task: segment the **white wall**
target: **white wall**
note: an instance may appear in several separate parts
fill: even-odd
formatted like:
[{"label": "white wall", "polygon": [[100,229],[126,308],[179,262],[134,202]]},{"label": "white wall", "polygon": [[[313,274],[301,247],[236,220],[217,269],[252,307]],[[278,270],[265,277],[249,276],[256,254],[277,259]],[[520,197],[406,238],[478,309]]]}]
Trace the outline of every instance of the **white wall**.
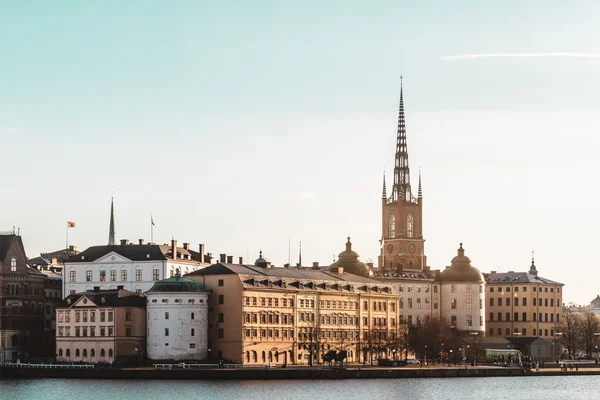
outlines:
[{"label": "white wall", "polygon": [[[456,322],[457,329],[469,331],[485,331],[485,284],[474,283],[470,282],[454,282],[452,283],[441,283],[441,290],[442,294],[441,301],[442,316],[450,323],[452,316],[456,316],[457,324]],[[472,319],[472,326],[467,326],[467,317],[469,314]],[[452,309],[452,299],[456,299],[456,309]],[[467,309],[468,299],[471,299],[471,309]],[[480,316],[482,319],[483,325],[480,324]],[[481,299],[482,308],[480,308],[480,301]],[[454,286],[456,291],[451,290]],[[467,291],[470,286],[471,292]],[[482,288],[480,293],[480,285]]]}]

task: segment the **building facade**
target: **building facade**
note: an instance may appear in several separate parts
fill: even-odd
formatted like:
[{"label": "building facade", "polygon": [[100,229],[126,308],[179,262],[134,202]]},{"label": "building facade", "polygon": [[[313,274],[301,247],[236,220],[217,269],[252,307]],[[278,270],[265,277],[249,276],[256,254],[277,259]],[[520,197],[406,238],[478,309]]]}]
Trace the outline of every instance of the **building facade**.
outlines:
[{"label": "building facade", "polygon": [[539,337],[546,340],[554,340],[556,331],[556,325],[559,321],[562,310],[562,292],[563,284],[538,276],[538,272],[533,259],[529,272],[521,272],[509,271],[505,273],[492,272],[486,275],[486,298],[487,316],[486,320],[488,336],[521,337]]},{"label": "building facade", "polygon": [[[93,246],[80,253],[69,258],[64,264],[63,298],[73,294],[92,290],[94,286],[99,286],[101,290],[113,290],[122,285],[127,290],[140,293],[150,290],[157,281],[174,276],[177,269],[186,273],[191,272],[209,265],[204,254],[204,245],[199,245],[199,252],[191,250],[189,243],[184,243],[182,248],[177,246],[177,240],[172,240],[170,245],[146,244],[140,239],[138,244],[132,244],[123,239],[119,245]],[[209,252],[208,259],[212,256]]]},{"label": "building facade", "polygon": [[25,362],[43,357],[45,353],[43,337],[44,331],[44,291],[45,275],[28,266],[26,254],[21,236],[14,232],[0,233],[0,361],[15,361],[19,360]]},{"label": "building facade", "polygon": [[102,290],[98,287],[94,287],[91,291],[69,295],[56,310],[56,341],[57,361],[62,362],[108,363],[136,362],[144,358],[146,346],[146,297],[142,294],[125,290],[120,286],[113,290]]},{"label": "building facade", "polygon": [[331,350],[346,351],[348,361],[355,362],[365,359],[366,343],[375,336],[384,340],[398,325],[399,311],[397,294],[391,286],[357,275],[345,272],[343,265],[336,265],[330,272],[317,269],[272,267],[262,256],[252,265],[216,264],[187,275],[190,279],[199,281],[212,291],[210,298],[209,347],[213,352],[212,357],[247,364],[293,364],[310,365],[322,362],[322,355]]},{"label": "building facade", "polygon": [[204,360],[208,354],[208,292],[201,283],[181,277],[178,270],[174,277],[159,281],[146,293],[147,299],[147,355],[150,360]]}]

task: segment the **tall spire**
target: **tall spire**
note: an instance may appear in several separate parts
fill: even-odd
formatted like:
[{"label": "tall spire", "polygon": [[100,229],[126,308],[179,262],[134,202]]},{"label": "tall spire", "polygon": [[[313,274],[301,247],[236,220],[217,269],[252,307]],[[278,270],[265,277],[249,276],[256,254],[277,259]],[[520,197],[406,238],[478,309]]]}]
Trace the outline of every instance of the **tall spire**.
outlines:
[{"label": "tall spire", "polygon": [[422,193],[421,176],[421,171],[419,168],[419,173],[418,190],[418,199],[422,199]]},{"label": "tall spire", "polygon": [[385,174],[385,170],[384,168],[383,179],[383,184],[382,195],[382,199],[386,199],[387,197],[386,185]]},{"label": "tall spire", "polygon": [[394,175],[394,183],[392,196],[394,200],[399,201],[411,202],[412,200],[410,180],[410,173],[408,161],[408,156],[406,134],[403,98],[403,93],[402,82],[403,78],[401,75],[401,87],[398,122],[395,160]]},{"label": "tall spire", "polygon": [[536,276],[537,276],[538,272],[536,266],[535,267],[534,256],[534,252],[532,249],[532,263],[530,267],[529,274]]},{"label": "tall spire", "polygon": [[111,212],[110,217],[109,236],[108,245],[115,245],[115,236],[114,215],[114,198],[115,197],[111,196]]}]

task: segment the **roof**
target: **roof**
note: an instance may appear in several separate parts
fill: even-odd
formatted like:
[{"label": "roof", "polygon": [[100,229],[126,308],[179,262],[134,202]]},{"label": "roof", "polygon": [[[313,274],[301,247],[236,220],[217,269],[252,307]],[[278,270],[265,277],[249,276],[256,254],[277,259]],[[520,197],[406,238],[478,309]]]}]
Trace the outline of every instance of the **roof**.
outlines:
[{"label": "roof", "polygon": [[546,284],[563,285],[562,283],[556,282],[539,276],[533,275],[527,272],[516,272],[510,271],[505,273],[501,273],[493,272],[489,274],[485,274],[486,282],[488,284],[516,283],[529,283]]},{"label": "roof", "polygon": [[[125,245],[109,245],[93,246],[76,255],[71,256],[65,262],[70,263],[95,261],[112,252],[116,253],[132,261],[157,260],[164,260],[173,259],[172,254],[172,249],[170,245],[144,244],[137,245],[135,244],[129,244]],[[191,256],[193,253],[181,247],[177,247],[177,252],[179,256],[186,256],[190,259],[182,258],[177,258],[177,262],[199,262]]]},{"label": "roof", "polygon": [[374,279],[381,280],[387,280],[387,279],[396,281],[399,280],[425,280],[430,281],[435,279],[435,273],[425,271],[417,270],[404,270],[393,268],[374,268],[373,273]]},{"label": "roof", "polygon": [[69,295],[56,307],[72,307],[81,297],[85,296],[98,306],[138,306],[143,307],[146,303],[146,296],[135,292],[131,292],[123,289],[110,289],[108,290],[92,290]]},{"label": "roof", "polygon": [[440,273],[440,280],[443,282],[484,282],[484,278],[481,272],[476,268],[471,265],[471,261],[468,257],[464,255],[464,250],[461,243],[456,255],[451,262],[451,266],[448,267]]},{"label": "roof", "polygon": [[279,267],[263,268],[252,265],[217,263],[205,268],[197,270],[186,275],[186,276],[209,275],[223,275],[227,274],[250,275],[256,275],[268,277],[285,278],[310,280],[333,281],[382,285],[379,281],[348,273],[339,274],[332,272],[306,268],[285,268]]},{"label": "roof", "polygon": [[24,248],[21,236],[15,234],[11,234],[7,235],[0,234],[0,262],[3,262],[14,241],[17,241],[17,245],[20,246],[24,253]]},{"label": "roof", "polygon": [[207,292],[203,285],[199,282],[176,275],[176,276],[156,282],[151,289],[145,293],[170,292]]}]

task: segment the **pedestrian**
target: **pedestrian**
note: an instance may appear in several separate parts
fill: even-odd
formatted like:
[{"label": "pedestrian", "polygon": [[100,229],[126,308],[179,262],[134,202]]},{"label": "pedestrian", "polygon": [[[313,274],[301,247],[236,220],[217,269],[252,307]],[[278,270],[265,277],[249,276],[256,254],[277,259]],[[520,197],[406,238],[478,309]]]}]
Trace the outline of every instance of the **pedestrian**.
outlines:
[{"label": "pedestrian", "polygon": [[575,364],[576,372],[578,372],[578,364]]},{"label": "pedestrian", "polygon": [[540,365],[538,361],[536,364],[536,372],[539,372]]}]

